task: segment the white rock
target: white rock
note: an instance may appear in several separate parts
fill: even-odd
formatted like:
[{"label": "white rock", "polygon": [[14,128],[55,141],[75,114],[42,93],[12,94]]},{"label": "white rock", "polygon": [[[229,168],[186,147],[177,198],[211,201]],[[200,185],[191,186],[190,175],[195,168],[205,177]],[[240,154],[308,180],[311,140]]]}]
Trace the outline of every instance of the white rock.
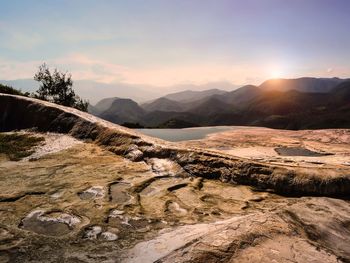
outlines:
[{"label": "white rock", "polygon": [[153,172],[161,176],[169,175],[170,176],[174,176],[178,174],[183,172],[183,169],[176,163],[168,159],[153,158],[149,160],[149,162],[152,168]]},{"label": "white rock", "polygon": [[90,239],[96,239],[98,235],[102,232],[102,228],[99,226],[93,226],[89,228],[85,233],[85,238]]},{"label": "white rock", "polygon": [[112,217],[119,217],[119,216],[124,214],[124,211],[115,209],[111,211],[109,216]]},{"label": "white rock", "polygon": [[104,188],[101,186],[94,186],[92,187],[88,189],[87,189],[81,193],[82,195],[85,194],[90,194],[92,199],[99,199],[104,197],[105,193]]},{"label": "white rock", "polygon": [[107,232],[103,232],[101,235],[101,239],[102,238],[108,241],[113,241],[118,239],[118,236],[115,234],[111,232],[105,231]]}]

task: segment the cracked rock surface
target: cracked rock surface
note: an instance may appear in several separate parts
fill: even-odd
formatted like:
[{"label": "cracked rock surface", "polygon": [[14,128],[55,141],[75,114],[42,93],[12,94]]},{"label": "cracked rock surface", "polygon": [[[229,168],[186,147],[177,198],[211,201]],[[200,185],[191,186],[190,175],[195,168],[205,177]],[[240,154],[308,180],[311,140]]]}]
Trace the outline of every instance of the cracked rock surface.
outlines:
[{"label": "cracked rock surface", "polygon": [[63,259],[67,262],[335,262],[348,262],[350,258],[350,203],[345,200],[322,197],[285,197],[268,192],[256,191],[248,186],[229,184],[216,180],[194,177],[168,162],[163,163],[162,169],[154,169],[154,160],[138,162],[133,162],[90,143],[82,143],[65,150],[44,156],[33,161],[12,162],[4,159],[0,162],[0,258],[5,262],[59,262]]},{"label": "cracked rock surface", "polygon": [[106,260],[119,261],[123,259],[122,254],[140,242],[156,238],[160,231],[168,231],[186,225],[195,225],[201,223],[211,223],[224,220],[256,210],[263,211],[279,205],[282,200],[278,195],[253,191],[250,187],[227,184],[221,182],[191,176],[170,162],[162,162],[162,169],[154,169],[154,160],[147,162],[134,162],[119,156],[91,143],[81,143],[67,149],[30,161],[13,162],[3,159],[0,163],[0,236],[1,254],[6,255],[10,262],[30,262],[31,258],[37,262],[57,262],[62,258],[69,262],[93,262]]},{"label": "cracked rock surface", "polygon": [[[326,198],[302,198],[295,203],[276,212],[254,213],[243,216],[238,216],[228,220],[209,224],[182,227],[174,231],[160,235],[157,239],[141,243],[134,247],[129,253],[128,257],[132,259],[131,262],[140,262],[139,256],[141,251],[150,251],[147,255],[153,258],[149,261],[166,262],[343,262],[348,262],[350,249],[349,245],[349,214],[350,210],[348,202]],[[175,243],[176,249],[171,251],[163,244]],[[328,211],[327,217],[324,215]],[[180,242],[179,237],[183,237]]]},{"label": "cracked rock surface", "polygon": [[[45,151],[45,144],[39,147],[40,154],[15,162],[0,154],[0,262],[215,262],[350,262],[350,236],[349,169],[345,160],[349,153],[348,131],[316,131],[297,134],[272,130],[249,131],[242,137],[234,133],[214,134],[205,140],[180,143],[176,145],[134,133],[130,130],[100,120],[87,114],[35,100],[0,95],[0,131],[27,128],[37,128],[29,132],[45,137],[47,142],[57,141],[53,150]],[[300,162],[296,156],[279,157],[273,162],[271,147],[290,147],[285,153],[310,154],[316,152],[333,153],[316,156],[325,164]],[[33,120],[24,118],[20,124],[17,120],[19,115],[36,114],[37,118]],[[250,152],[241,148],[254,147],[259,147]],[[305,147],[311,151],[299,151],[301,146]],[[295,163],[282,162],[283,158],[291,160]],[[11,109],[18,115],[10,116]],[[257,152],[262,155],[257,159]]]}]

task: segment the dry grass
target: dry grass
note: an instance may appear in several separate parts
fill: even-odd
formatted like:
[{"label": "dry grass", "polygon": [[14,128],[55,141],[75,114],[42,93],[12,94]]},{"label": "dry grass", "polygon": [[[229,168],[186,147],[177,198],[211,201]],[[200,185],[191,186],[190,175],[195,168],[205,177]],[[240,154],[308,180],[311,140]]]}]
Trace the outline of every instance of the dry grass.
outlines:
[{"label": "dry grass", "polygon": [[29,156],[30,155],[34,152],[33,148],[43,141],[44,141],[44,137],[38,137],[25,134],[0,134],[0,154],[5,154],[12,161],[18,161],[25,157]]}]

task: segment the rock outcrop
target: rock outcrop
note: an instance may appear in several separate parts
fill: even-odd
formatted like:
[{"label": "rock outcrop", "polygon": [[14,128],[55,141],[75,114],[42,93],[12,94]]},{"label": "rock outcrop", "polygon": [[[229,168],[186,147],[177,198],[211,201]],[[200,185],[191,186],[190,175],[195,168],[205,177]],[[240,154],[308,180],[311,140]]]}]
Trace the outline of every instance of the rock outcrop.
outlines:
[{"label": "rock outcrop", "polygon": [[350,239],[349,225],[350,219],[350,210],[349,203],[339,200],[324,198],[302,198],[296,203],[277,212],[255,213],[236,217],[223,221],[207,224],[200,224],[180,227],[174,231],[165,232],[153,240],[139,243],[127,254],[125,262],[140,262],[144,260],[148,262],[167,262],[171,263],[196,262],[225,262],[229,263],[240,262],[349,262],[350,256],[350,246],[348,246]]},{"label": "rock outcrop", "polygon": [[[349,171],[347,166],[300,166],[256,161],[205,148],[176,145],[136,133],[131,130],[104,121],[82,112],[33,99],[0,94],[0,131],[31,130],[23,133],[44,137],[44,143],[36,148],[36,153],[20,161],[10,161],[5,154],[0,154],[0,262],[82,262],[86,263],[103,262],[144,263],[159,262],[267,262],[331,262],[350,262],[350,234]],[[343,199],[334,199],[326,197],[298,197],[302,195],[318,195],[337,196]],[[52,150],[47,150],[54,140],[58,145],[61,140],[66,142]],[[346,147],[338,149],[341,153],[347,151]]]},{"label": "rock outcrop", "polygon": [[210,153],[199,149],[189,149],[177,147],[173,144],[139,134],[133,131],[97,118],[89,114],[73,109],[34,99],[24,97],[0,94],[0,131],[7,131],[23,129],[35,129],[41,132],[52,132],[65,133],[79,139],[91,141],[106,148],[111,151],[135,161],[146,161],[150,158],[158,158],[169,159],[179,164],[185,171],[194,176],[216,179],[236,184],[250,185],[262,189],[270,189],[279,193],[291,195],[319,195],[349,197],[350,191],[350,169],[346,168],[330,171],[326,169],[317,170],[304,168],[287,168],[283,166],[260,163],[214,152]]}]

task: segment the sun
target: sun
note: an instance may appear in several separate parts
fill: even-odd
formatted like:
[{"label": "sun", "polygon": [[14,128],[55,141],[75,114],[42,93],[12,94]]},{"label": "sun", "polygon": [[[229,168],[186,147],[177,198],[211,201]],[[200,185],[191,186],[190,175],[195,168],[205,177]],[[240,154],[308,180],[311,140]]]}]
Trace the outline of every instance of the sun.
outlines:
[{"label": "sun", "polygon": [[275,79],[276,78],[281,78],[283,76],[283,72],[281,70],[277,69],[273,69],[272,71],[271,69],[270,76],[270,77]]}]

